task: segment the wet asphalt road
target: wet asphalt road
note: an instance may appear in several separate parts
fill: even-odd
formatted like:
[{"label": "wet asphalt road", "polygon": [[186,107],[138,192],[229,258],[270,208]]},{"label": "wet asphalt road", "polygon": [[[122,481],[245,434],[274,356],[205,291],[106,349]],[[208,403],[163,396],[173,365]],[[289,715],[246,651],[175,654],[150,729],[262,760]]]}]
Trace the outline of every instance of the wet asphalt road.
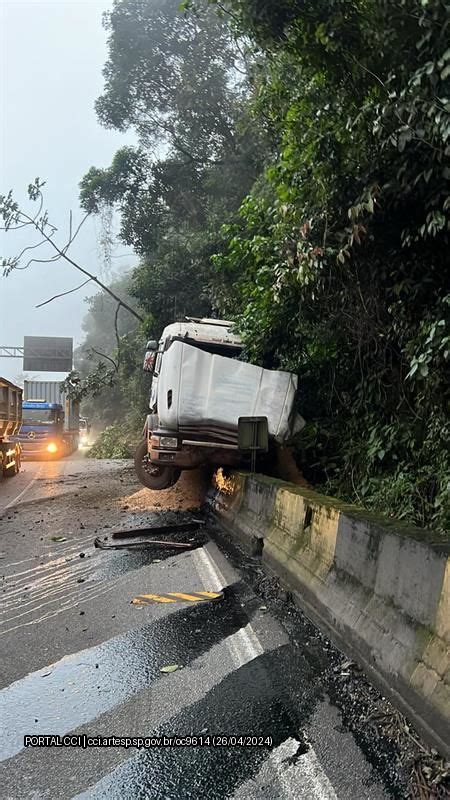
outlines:
[{"label": "wet asphalt road", "polygon": [[[175,536],[178,541],[192,541],[194,548],[184,553],[172,550],[106,551],[93,548],[95,536],[110,537],[111,526],[151,524],[156,514],[124,518],[119,505],[139,489],[130,470],[123,472],[123,462],[100,462],[71,459],[48,464],[26,464],[26,472],[16,480],[0,483],[0,567],[1,583],[0,636],[0,794],[2,798],[113,798],[161,800],[276,798],[376,800],[389,796],[323,691],[316,658],[310,658],[308,642],[294,645],[282,624],[272,616],[238,568],[234,567],[204,529]],[[67,735],[93,737],[153,737],[153,746],[141,749],[118,747],[24,747],[24,736]],[[196,603],[185,600],[139,605],[130,603],[137,595],[198,592],[223,590],[224,598],[217,602]],[[200,737],[216,746],[157,746],[158,737]],[[175,665],[174,671],[165,674],[160,668]],[[237,737],[236,743],[226,743],[229,736]]]}]

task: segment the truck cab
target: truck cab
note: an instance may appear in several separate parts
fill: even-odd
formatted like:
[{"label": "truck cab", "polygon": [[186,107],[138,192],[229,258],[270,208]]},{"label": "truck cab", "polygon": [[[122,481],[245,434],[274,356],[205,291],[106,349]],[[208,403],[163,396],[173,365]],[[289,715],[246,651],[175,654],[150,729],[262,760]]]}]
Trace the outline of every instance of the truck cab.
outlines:
[{"label": "truck cab", "polygon": [[64,411],[61,404],[49,402],[42,400],[27,400],[22,403],[22,424],[19,432],[16,437],[22,446],[24,458],[42,458],[61,457],[67,454],[68,450],[64,434]]},{"label": "truck cab", "polygon": [[175,341],[179,341],[190,344],[211,354],[216,354],[232,358],[238,358],[242,353],[243,345],[239,335],[233,332],[231,321],[206,318],[199,318],[187,317],[185,321],[176,322],[166,327],[159,341],[148,341],[144,362],[144,371],[152,373],[152,382],[149,407],[153,413],[157,414],[157,398],[159,377],[163,362],[164,355]]},{"label": "truck cab", "polygon": [[151,373],[150,411],[145,424],[142,440],[136,451],[135,468],[140,481],[150,489],[164,489],[174,485],[183,469],[193,469],[204,464],[235,466],[244,463],[248,457],[239,434],[241,422],[266,424],[268,441],[284,444],[303,427],[304,421],[295,411],[297,377],[288,372],[267,370],[240,360],[244,345],[228,320],[187,318],[165,328],[159,341],[148,341],[144,362],[144,371]]}]

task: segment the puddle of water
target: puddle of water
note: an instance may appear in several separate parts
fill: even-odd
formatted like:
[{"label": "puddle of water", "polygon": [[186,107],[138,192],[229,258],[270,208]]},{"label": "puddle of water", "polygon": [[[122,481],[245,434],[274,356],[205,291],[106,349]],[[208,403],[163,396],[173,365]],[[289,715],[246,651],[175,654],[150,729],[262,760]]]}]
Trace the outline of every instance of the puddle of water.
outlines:
[{"label": "puddle of water", "polygon": [[300,726],[310,714],[317,700],[316,693],[303,697],[301,687],[310,676],[306,676],[290,645],[285,645],[274,651],[261,655],[227,676],[200,700],[172,717],[163,730],[141,732],[143,736],[201,736],[216,735],[271,738],[271,744],[235,746],[159,747],[143,750],[73,800],[122,800],[125,796],[138,800],[148,800],[150,786],[152,800],[195,800],[206,797],[210,800],[223,800],[231,795],[235,788],[256,773],[272,748],[291,737],[297,740]]},{"label": "puddle of water", "polygon": [[145,688],[161,675],[160,666],[175,663],[185,666],[220,641],[248,623],[248,619],[238,600],[239,588],[238,584],[226,589],[224,602],[187,607],[143,627],[113,638],[95,647],[73,654],[14,683],[0,692],[0,717],[2,728],[0,743],[0,761],[10,757],[23,749],[23,735],[53,733],[62,735],[95,718]]}]

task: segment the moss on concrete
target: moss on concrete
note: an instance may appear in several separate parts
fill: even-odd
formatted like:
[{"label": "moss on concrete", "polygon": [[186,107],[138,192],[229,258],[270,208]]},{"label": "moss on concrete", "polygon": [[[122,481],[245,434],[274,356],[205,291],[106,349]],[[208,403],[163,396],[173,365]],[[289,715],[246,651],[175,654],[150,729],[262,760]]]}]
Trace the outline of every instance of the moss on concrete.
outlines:
[{"label": "moss on concrete", "polygon": [[252,475],[242,472],[235,473],[242,480],[241,487],[251,476],[251,479],[272,489],[277,488],[301,496],[311,504],[319,505],[327,509],[332,509],[358,521],[365,521],[370,525],[374,534],[378,528],[380,534],[389,533],[420,542],[432,547],[436,545],[436,551],[450,553],[450,532],[444,540],[434,530],[424,529],[408,524],[401,520],[386,517],[381,514],[341,501],[336,498],[317,493],[309,489],[261,474]]}]

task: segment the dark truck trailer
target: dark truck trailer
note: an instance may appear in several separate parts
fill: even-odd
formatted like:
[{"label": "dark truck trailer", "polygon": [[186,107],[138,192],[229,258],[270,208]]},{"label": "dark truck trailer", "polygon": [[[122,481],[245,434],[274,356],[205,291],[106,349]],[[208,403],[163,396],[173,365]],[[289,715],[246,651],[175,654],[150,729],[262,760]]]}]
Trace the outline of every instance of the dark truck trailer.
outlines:
[{"label": "dark truck trailer", "polygon": [[20,470],[21,458],[21,447],[20,443],[10,439],[16,434],[20,427],[22,418],[22,389],[5,379],[0,377],[0,474],[5,477],[11,477],[17,474]]},{"label": "dark truck trailer", "polygon": [[79,403],[60,391],[60,381],[35,381],[25,380],[24,385],[23,417],[20,431],[16,438],[21,444],[23,448],[23,457],[28,459],[53,458],[59,458],[69,455],[78,448],[79,436]]}]

